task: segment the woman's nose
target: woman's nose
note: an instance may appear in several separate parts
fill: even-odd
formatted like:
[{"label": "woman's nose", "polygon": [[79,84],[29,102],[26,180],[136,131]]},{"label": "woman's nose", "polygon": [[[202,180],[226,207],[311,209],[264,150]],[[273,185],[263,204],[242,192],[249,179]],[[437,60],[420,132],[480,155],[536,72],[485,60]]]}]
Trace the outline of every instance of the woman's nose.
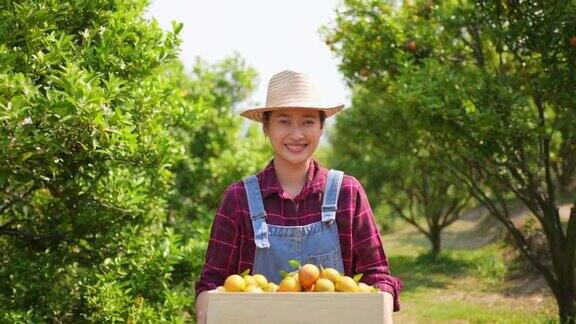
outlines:
[{"label": "woman's nose", "polygon": [[301,139],[305,137],[303,130],[299,127],[297,126],[295,127],[294,127],[291,133],[291,136],[290,136],[293,140],[297,140]]}]

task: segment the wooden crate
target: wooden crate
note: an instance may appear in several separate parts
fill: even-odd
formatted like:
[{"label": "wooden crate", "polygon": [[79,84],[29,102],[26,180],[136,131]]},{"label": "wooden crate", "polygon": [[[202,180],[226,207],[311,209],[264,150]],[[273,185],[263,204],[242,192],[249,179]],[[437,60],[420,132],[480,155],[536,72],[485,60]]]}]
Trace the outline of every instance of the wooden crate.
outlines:
[{"label": "wooden crate", "polygon": [[208,303],[207,324],[252,324],[257,323],[292,324],[296,323],[307,324],[319,324],[324,323],[328,324],[342,323],[365,324],[383,323],[384,309],[384,295],[380,293],[344,293],[340,292],[330,293],[221,293],[208,293]]}]

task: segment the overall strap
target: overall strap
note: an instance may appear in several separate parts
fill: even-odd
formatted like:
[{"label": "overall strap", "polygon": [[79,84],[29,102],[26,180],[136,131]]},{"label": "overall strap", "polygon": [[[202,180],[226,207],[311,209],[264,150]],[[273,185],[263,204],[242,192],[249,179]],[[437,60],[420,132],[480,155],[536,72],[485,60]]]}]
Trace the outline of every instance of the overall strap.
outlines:
[{"label": "overall strap", "polygon": [[252,175],[243,179],[247,196],[250,215],[252,222],[254,234],[254,239],[255,243],[258,248],[266,248],[270,247],[268,236],[268,227],[265,221],[266,215],[264,208],[258,180],[256,176]]},{"label": "overall strap", "polygon": [[322,221],[332,223],[335,219],[339,194],[342,181],[344,173],[341,171],[331,169],[329,170],[326,182],[321,210],[322,210]]}]

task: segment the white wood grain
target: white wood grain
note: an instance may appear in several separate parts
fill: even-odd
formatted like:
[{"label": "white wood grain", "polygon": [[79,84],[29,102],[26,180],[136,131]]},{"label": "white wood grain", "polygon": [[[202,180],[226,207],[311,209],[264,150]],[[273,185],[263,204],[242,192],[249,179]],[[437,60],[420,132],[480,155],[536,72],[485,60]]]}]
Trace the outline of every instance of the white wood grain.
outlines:
[{"label": "white wood grain", "polygon": [[223,293],[208,294],[208,324],[251,324],[255,323],[294,324],[330,324],[341,323],[368,324],[383,323],[384,313],[384,296],[380,293],[344,293],[340,292],[330,293]]}]

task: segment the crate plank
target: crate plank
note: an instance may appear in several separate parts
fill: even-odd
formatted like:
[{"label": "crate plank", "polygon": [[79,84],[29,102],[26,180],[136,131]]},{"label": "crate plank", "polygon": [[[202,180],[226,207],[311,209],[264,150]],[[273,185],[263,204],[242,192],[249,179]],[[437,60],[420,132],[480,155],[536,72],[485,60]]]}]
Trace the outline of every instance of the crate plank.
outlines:
[{"label": "crate plank", "polygon": [[296,323],[303,324],[325,324],[343,323],[366,324],[383,323],[384,309],[384,295],[380,293],[346,293],[336,292],[334,293],[209,293],[208,298],[208,324],[245,324],[259,323],[292,324]]}]

